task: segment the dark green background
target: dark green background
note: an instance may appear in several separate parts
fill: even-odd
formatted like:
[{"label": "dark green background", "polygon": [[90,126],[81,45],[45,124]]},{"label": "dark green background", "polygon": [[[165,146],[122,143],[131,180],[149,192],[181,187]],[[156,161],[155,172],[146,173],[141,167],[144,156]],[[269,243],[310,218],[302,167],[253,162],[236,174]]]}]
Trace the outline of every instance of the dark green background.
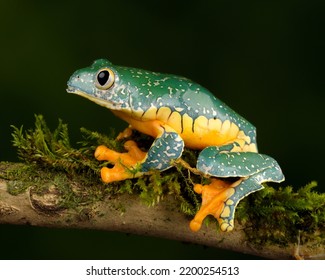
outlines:
[{"label": "dark green background", "polygon": [[[287,179],[286,183],[297,187],[316,179],[324,191],[324,180],[322,175],[324,164],[324,56],[324,1],[196,1],[64,1],[18,1],[0,0],[0,28],[1,32],[0,57],[1,104],[0,113],[0,160],[17,160],[14,150],[11,146],[11,125],[31,127],[34,121],[34,112],[43,114],[51,127],[55,127],[59,117],[69,124],[73,142],[80,138],[79,127],[106,132],[111,126],[120,129],[126,126],[107,110],[79,97],[65,93],[66,82],[74,70],[88,65],[98,58],[107,58],[117,64],[182,75],[191,78],[208,88],[257,127],[259,150],[276,158],[280,164]],[[159,239],[130,236],[118,233],[66,230],[43,229],[0,225],[1,246],[0,258],[132,258],[245,258],[246,256]]]}]

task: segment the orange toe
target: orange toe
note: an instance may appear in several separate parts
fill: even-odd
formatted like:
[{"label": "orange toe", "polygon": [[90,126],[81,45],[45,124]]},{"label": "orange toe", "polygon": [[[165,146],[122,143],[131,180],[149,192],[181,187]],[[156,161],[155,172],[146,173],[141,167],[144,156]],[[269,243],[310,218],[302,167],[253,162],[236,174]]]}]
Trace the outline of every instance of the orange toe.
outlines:
[{"label": "orange toe", "polygon": [[146,152],[143,152],[137,145],[135,141],[129,140],[124,145],[125,149],[128,151],[128,155],[136,162],[142,161],[145,157],[146,156]]},{"label": "orange toe", "polygon": [[191,231],[195,232],[199,231],[202,225],[202,221],[198,221],[197,219],[193,219],[190,223],[189,227],[190,226]]},{"label": "orange toe", "polygon": [[103,145],[101,145],[97,147],[94,154],[95,158],[100,161],[109,161],[113,163],[118,161],[120,153],[114,151],[110,149]]},{"label": "orange toe", "polygon": [[[136,177],[136,175],[127,170],[125,167],[119,164],[118,164],[111,168],[103,167],[101,170],[101,177],[103,182],[105,183],[109,183],[123,180]],[[137,176],[139,175],[138,173]]]},{"label": "orange toe", "polygon": [[119,140],[126,139],[124,138],[129,138],[132,134],[133,133],[131,128],[129,127],[128,126],[125,130],[119,133],[116,139]]}]

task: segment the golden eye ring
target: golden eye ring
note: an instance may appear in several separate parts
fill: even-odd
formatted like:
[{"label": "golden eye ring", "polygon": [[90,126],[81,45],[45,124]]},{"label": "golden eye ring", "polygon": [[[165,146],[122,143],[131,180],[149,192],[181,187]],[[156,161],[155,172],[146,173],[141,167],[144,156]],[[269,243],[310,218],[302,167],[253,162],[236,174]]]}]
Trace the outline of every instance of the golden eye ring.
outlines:
[{"label": "golden eye ring", "polygon": [[96,77],[95,85],[98,89],[105,90],[109,89],[114,83],[115,79],[115,75],[113,71],[111,69],[107,68],[103,68],[97,72]]}]

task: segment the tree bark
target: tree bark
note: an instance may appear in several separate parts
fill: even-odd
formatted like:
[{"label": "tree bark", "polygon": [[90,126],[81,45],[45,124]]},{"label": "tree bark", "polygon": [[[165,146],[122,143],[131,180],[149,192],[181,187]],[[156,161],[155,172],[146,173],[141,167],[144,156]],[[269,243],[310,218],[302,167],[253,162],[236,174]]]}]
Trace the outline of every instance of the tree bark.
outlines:
[{"label": "tree bark", "polygon": [[[33,191],[33,186],[29,187],[26,192],[18,195],[10,195],[7,190],[9,181],[5,179],[0,179],[0,223],[7,224],[68,228],[93,229],[131,233],[140,235],[160,237],[236,251],[243,253],[259,256],[270,259],[319,258],[324,258],[325,246],[313,248],[310,243],[298,247],[298,242],[285,247],[280,247],[272,245],[256,246],[247,241],[242,226],[237,223],[234,230],[229,233],[217,232],[215,226],[203,226],[199,232],[195,233],[191,232],[189,228],[190,218],[177,210],[178,206],[176,202],[171,196],[167,197],[154,207],[149,207],[143,204],[138,196],[125,194],[108,197],[103,201],[97,202],[91,205],[81,205],[77,210],[61,209],[57,204],[59,194],[53,189],[42,195],[36,195]],[[5,178],[6,171],[15,163],[0,163],[0,178]]]}]

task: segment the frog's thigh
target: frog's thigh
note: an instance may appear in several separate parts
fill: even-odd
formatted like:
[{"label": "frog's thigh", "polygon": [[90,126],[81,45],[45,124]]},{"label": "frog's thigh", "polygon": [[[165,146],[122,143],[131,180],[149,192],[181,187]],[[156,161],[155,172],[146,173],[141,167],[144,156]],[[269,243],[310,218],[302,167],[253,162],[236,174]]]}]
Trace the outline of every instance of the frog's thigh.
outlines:
[{"label": "frog's thigh", "polygon": [[[222,146],[211,146],[207,147],[200,152],[197,162],[197,169],[201,171],[202,173],[218,177],[228,177],[236,175],[236,171],[237,173],[241,167],[229,168],[233,161],[235,165],[236,163],[240,162],[241,158],[244,158],[244,155],[238,157],[239,153],[232,153],[231,150],[235,147],[235,143]],[[232,170],[235,173],[231,173]],[[230,159],[227,157],[231,157]]]},{"label": "frog's thigh", "polygon": [[162,171],[167,169],[171,167],[171,161],[180,158],[182,154],[184,147],[184,142],[177,132],[176,132],[168,126],[162,126],[160,132],[150,148],[145,159],[142,164],[141,172],[146,172],[153,169]]}]

